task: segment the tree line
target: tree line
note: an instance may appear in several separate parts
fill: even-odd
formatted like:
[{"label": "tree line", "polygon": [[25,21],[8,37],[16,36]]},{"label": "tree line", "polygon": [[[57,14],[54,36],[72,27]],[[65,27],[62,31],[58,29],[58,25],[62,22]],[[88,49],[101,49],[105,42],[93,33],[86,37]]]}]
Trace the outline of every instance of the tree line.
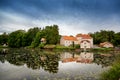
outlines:
[{"label": "tree line", "polygon": [[108,30],[101,30],[93,33],[89,33],[93,38],[93,43],[96,44],[100,44],[102,42],[106,42],[106,41],[110,42],[115,46],[120,46],[120,32],[115,33],[115,32],[111,30],[112,31]]},{"label": "tree line", "polygon": [[29,46],[33,47],[36,47],[41,46],[42,42],[41,44],[41,38],[45,38],[46,39],[46,43],[44,44],[55,44],[59,43],[60,38],[59,36],[58,25],[53,25],[51,26],[46,26],[46,27],[42,29],[37,27],[31,28],[27,31],[23,30],[19,30],[12,32],[8,34],[4,33],[1,35],[0,36],[0,45],[8,44],[9,48],[10,47],[16,48]]},{"label": "tree line", "polygon": [[[59,44],[60,40],[59,30],[58,25],[53,25],[51,26],[46,26],[46,27],[42,29],[37,27],[31,28],[27,31],[23,30],[19,30],[9,33],[10,34],[5,33],[1,34],[0,37],[0,45],[2,45],[6,44],[10,47],[18,47],[16,48],[29,46],[32,47],[41,47],[46,44]],[[120,46],[120,32],[115,33],[115,32],[111,30],[112,31],[106,30],[101,30],[93,33],[89,33],[93,38],[93,43],[96,44],[101,44],[99,43],[104,42],[106,41],[110,42],[115,46]],[[46,39],[46,43],[43,44],[41,41],[42,38],[45,38]]]}]

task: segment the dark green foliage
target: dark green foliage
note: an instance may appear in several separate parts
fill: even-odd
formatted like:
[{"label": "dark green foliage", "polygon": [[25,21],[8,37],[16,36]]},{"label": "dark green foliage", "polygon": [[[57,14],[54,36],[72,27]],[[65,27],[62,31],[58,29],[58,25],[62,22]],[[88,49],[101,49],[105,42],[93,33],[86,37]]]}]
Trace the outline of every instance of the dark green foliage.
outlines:
[{"label": "dark green foliage", "polygon": [[23,34],[26,32],[22,30],[17,30],[19,31],[12,32],[9,36],[8,43],[9,47],[17,47],[17,48],[22,46],[22,40]]},{"label": "dark green foliage", "polygon": [[58,26],[56,25],[52,25],[54,26],[46,26],[44,30],[45,32],[45,36],[47,44],[57,44],[58,42],[59,37]]},{"label": "dark green foliage", "polygon": [[46,43],[40,43],[38,47],[42,49],[44,48],[45,44]]},{"label": "dark green foliage", "polygon": [[90,34],[93,38],[94,42],[93,40],[94,44],[101,44],[99,43],[103,42],[107,41],[112,43],[116,46],[120,45],[120,32],[118,33],[113,32],[115,31],[111,31],[101,30],[100,32],[90,33]]},{"label": "dark green foliage", "polygon": [[115,38],[113,42],[115,45],[119,45],[120,47],[120,32],[119,32],[115,34],[114,37]]},{"label": "dark green foliage", "polygon": [[37,27],[29,29],[28,32],[26,32],[23,30],[18,30],[13,32],[9,34],[9,38],[8,39],[8,35],[5,34],[5,33],[1,35],[0,36],[0,44],[2,45],[6,43],[8,43],[9,47],[23,47],[27,46],[36,47],[40,45],[41,44],[42,46],[41,41],[41,39],[44,38],[46,39],[46,43],[49,44],[56,44],[58,43],[60,38],[58,30],[58,26],[56,25],[52,25],[54,26],[46,26],[45,29],[40,30],[42,29]]},{"label": "dark green foliage", "polygon": [[39,48],[42,44],[41,43],[41,39],[44,38],[46,39],[46,44],[57,44],[59,40],[59,36],[58,27],[57,25],[52,25],[54,26],[46,26],[45,29],[42,30],[37,33],[31,45],[31,47],[37,47],[39,44]]},{"label": "dark green foliage", "polygon": [[28,42],[27,37],[27,33],[24,33],[22,37],[22,45],[23,47],[28,46],[27,40]]},{"label": "dark green foliage", "polygon": [[79,49],[80,47],[79,43],[78,45],[77,43],[75,46],[76,49]]},{"label": "dark green foliage", "polygon": [[43,36],[43,35],[42,31],[39,31],[36,35],[32,43],[31,44],[32,47],[37,47],[40,43],[40,41]]},{"label": "dark green foliage", "polygon": [[[39,38],[40,37],[36,35],[40,30],[38,27],[34,27],[36,28],[32,28],[27,31],[29,32],[25,32],[24,30],[13,31],[15,32],[10,33],[9,37],[8,42],[9,47],[18,47],[16,48],[21,47],[30,46],[33,40],[33,42],[37,43],[36,42],[36,40],[34,41],[35,37],[36,36]],[[37,40],[40,41],[38,39]],[[35,46],[36,46],[36,45],[35,44]]]},{"label": "dark green foliage", "polygon": [[[41,43],[41,39],[44,38],[46,39],[46,44],[55,44],[55,45],[61,42],[60,41],[61,36],[59,34],[59,29],[57,25],[50,25],[52,26],[47,26],[43,29],[37,27],[33,28],[31,28],[26,32],[22,30],[18,30],[13,32],[8,35],[9,34],[4,33],[1,35],[0,36],[0,45],[7,44],[9,44],[9,47],[27,47],[25,46],[38,47]],[[116,33],[114,31],[110,31],[102,30],[101,31],[93,33],[90,33],[90,34],[93,38],[94,42],[93,40],[94,44],[101,44],[99,43],[103,42],[107,41],[113,43],[114,46],[120,46],[120,32]],[[74,45],[73,43],[73,47],[77,47]]]},{"label": "dark green foliage", "polygon": [[1,35],[0,36],[0,45],[7,44],[8,38],[8,34],[4,33]]},{"label": "dark green foliage", "polygon": [[100,80],[119,80],[120,78],[120,55],[115,62],[114,62],[112,67],[106,72],[102,73],[101,78]]},{"label": "dark green foliage", "polygon": [[37,27],[29,29],[25,37],[26,37],[26,43],[27,41],[26,46],[30,46],[36,35],[40,30],[40,28]]}]

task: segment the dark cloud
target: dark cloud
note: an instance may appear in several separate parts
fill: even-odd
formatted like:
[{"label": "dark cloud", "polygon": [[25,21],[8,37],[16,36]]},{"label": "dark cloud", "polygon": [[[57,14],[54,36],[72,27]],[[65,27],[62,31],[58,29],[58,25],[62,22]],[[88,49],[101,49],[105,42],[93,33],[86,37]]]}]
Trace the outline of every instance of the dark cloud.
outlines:
[{"label": "dark cloud", "polygon": [[42,15],[43,13],[46,14],[62,15],[64,14],[68,15],[67,14],[73,15],[75,13],[79,13],[77,14],[84,13],[86,15],[91,15],[89,16],[97,15],[97,14],[101,16],[102,14],[102,16],[106,14],[106,15],[113,14],[117,12],[117,13],[120,12],[120,1],[118,0],[91,0],[93,1],[89,0],[1,0],[0,7],[3,9],[10,10],[23,14],[28,15],[33,17]]},{"label": "dark cloud", "polygon": [[[103,24],[102,27],[101,24],[106,23],[108,22],[106,21],[112,22],[113,18],[115,18],[115,21],[119,22],[120,14],[120,0],[0,0],[0,28],[5,24],[7,23],[16,24],[23,24],[23,26],[25,26],[29,24],[29,21],[32,26],[32,20],[37,20],[37,22],[39,21],[42,23],[47,23],[47,24],[52,22],[53,23],[57,23],[64,24],[65,27],[69,27],[72,26],[78,29],[83,29],[88,30],[89,26],[92,28],[90,30],[94,29],[95,31],[95,26],[97,26],[101,27],[99,29],[103,28]],[[14,14],[16,14],[15,17],[19,16],[19,19],[24,18],[24,16],[26,16],[25,19],[26,21],[22,22],[22,20],[14,20],[17,18],[12,19],[12,17],[8,17],[7,18],[6,14],[1,14],[3,12],[7,13],[10,15],[14,16]],[[27,16],[30,20],[28,21],[27,20]],[[114,23],[110,23],[113,25]],[[5,30],[5,29],[3,30],[4,32]],[[9,21],[12,20],[14,21]],[[84,25],[87,24],[89,25]],[[95,25],[93,26],[90,25]],[[6,17],[4,17],[5,15]],[[2,31],[2,29],[0,30]],[[8,26],[7,27],[8,29]],[[84,27],[81,27],[82,26]]]}]

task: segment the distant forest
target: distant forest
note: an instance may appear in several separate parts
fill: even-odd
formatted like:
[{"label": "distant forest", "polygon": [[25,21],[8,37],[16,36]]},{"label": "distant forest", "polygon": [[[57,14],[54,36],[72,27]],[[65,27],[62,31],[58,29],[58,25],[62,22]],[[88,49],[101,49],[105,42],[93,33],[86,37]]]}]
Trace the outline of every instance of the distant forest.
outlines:
[{"label": "distant forest", "polygon": [[2,45],[6,44],[10,47],[16,48],[29,46],[32,47],[36,47],[44,45],[42,42],[41,44],[41,38],[42,38],[46,39],[46,43],[45,44],[55,44],[59,43],[60,38],[59,34],[59,30],[57,25],[52,25],[54,26],[46,26],[46,27],[42,29],[37,27],[31,28],[26,32],[25,30],[19,30],[12,32],[8,34],[4,33],[1,35],[0,36],[0,45]]},{"label": "distant forest", "polygon": [[[2,45],[6,44],[10,47],[16,48],[29,46],[32,47],[40,47],[46,44],[59,44],[60,40],[59,29],[58,25],[53,25],[51,26],[46,26],[46,27],[42,29],[37,27],[31,28],[27,31],[23,30],[19,30],[9,33],[10,34],[5,33],[1,34],[0,37],[0,45]],[[94,44],[101,44],[99,43],[107,41],[113,43],[114,46],[120,46],[120,32],[115,33],[114,31],[104,30],[100,30],[100,31],[92,33],[88,33],[93,37],[93,40]],[[42,38],[46,39],[46,43],[43,44],[41,41]]]}]

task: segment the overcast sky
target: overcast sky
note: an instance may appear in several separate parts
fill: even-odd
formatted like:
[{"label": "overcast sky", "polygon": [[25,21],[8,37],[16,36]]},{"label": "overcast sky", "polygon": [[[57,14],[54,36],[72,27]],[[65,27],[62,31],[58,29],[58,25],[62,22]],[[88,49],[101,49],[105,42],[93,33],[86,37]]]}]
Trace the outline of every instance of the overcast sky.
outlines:
[{"label": "overcast sky", "polygon": [[0,33],[7,32],[11,32],[19,29],[28,30],[29,28],[36,27],[44,27],[48,25],[52,25],[55,24],[59,26],[59,31],[61,35],[74,35],[78,33],[86,33],[93,32],[101,30],[113,30],[116,32],[120,32],[120,0],[0,0]]}]

